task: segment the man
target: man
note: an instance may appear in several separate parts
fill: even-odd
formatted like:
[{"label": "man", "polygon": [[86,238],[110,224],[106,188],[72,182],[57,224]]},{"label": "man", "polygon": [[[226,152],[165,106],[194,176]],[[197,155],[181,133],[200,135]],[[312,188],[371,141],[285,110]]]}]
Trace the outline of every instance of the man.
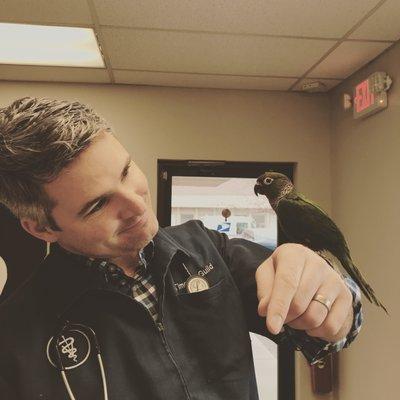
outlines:
[{"label": "man", "polygon": [[0,199],[19,219],[24,229],[32,235],[52,244],[52,251],[27,282],[0,307],[0,388],[4,399],[208,399],[258,399],[248,331],[262,334],[277,342],[287,340],[303,352],[309,362],[314,363],[327,354],[348,346],[358,333],[362,318],[359,289],[348,277],[344,279],[321,257],[305,247],[291,243],[280,246],[272,253],[264,247],[242,239],[228,239],[226,235],[208,229],[199,221],[191,221],[179,226],[160,229],[153,210],[146,177],[114,135],[108,125],[88,107],[76,102],[29,98],[22,98],[0,111]]}]

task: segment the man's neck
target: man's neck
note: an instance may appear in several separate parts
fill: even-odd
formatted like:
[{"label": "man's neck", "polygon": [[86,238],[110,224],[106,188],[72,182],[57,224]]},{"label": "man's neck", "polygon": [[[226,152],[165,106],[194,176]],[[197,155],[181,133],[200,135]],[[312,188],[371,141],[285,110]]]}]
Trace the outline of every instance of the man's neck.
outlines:
[{"label": "man's neck", "polygon": [[140,259],[139,254],[140,253],[136,253],[136,254],[112,259],[108,260],[113,263],[122,269],[127,276],[133,277],[135,274],[139,264]]},{"label": "man's neck", "polygon": [[[115,258],[107,258],[108,261],[116,265],[122,269],[127,276],[134,276],[138,268],[140,259],[139,254],[139,250],[138,252],[123,256]],[[86,254],[78,253],[64,247],[58,244],[57,244],[61,250],[76,257],[88,258],[93,261],[96,257]],[[103,258],[105,257],[100,257]]]}]

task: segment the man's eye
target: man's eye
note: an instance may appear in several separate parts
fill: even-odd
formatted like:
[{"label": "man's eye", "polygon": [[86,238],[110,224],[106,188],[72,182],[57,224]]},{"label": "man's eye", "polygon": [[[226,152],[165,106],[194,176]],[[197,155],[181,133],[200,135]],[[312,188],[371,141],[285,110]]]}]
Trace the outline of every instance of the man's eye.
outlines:
[{"label": "man's eye", "polygon": [[102,199],[92,208],[88,214],[88,215],[92,214],[97,211],[101,209],[107,202],[107,200],[108,199],[104,198]]},{"label": "man's eye", "polygon": [[131,164],[129,164],[126,168],[123,173],[123,177],[125,178],[129,173],[129,171]]}]

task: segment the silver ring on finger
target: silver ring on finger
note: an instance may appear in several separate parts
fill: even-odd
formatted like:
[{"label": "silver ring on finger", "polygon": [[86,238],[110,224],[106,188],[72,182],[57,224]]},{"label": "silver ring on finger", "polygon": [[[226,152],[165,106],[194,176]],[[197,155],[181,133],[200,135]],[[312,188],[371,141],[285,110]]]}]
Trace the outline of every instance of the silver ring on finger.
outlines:
[{"label": "silver ring on finger", "polygon": [[332,305],[332,301],[325,297],[319,294],[316,294],[313,298],[312,300],[316,301],[320,303],[325,306],[328,312],[328,314],[331,309]]}]

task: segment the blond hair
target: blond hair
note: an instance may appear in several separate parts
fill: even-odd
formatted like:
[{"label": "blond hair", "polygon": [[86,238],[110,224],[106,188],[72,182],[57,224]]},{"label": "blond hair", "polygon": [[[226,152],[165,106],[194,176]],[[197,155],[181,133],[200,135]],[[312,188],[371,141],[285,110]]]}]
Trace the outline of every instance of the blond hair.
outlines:
[{"label": "blond hair", "polygon": [[51,214],[52,210],[56,204],[45,192],[43,185],[56,179],[62,169],[78,157],[81,152],[86,149],[99,134],[105,131],[112,133],[111,129],[104,119],[99,116],[89,107],[79,102],[70,102],[63,100],[27,97],[16,100],[8,106],[0,109],[0,202],[6,206],[18,219],[29,218],[39,223],[41,227],[49,226],[53,229],[60,230]]}]

